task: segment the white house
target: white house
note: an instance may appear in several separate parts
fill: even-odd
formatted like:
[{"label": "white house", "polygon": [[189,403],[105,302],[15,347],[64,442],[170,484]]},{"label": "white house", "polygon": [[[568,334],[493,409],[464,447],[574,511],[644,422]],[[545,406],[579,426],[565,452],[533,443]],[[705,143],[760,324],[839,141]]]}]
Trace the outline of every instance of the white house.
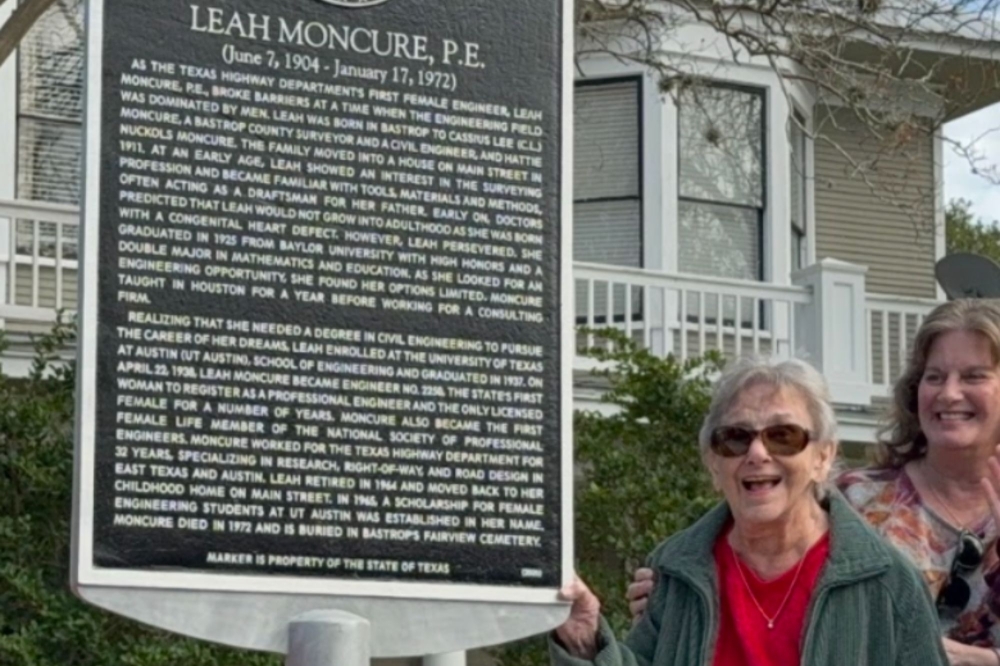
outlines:
[{"label": "white house", "polygon": [[[944,254],[941,138],[924,135],[888,150],[871,142],[848,112],[841,113],[813,86],[796,81],[791,66],[735,55],[719,33],[693,22],[663,34],[657,49],[696,85],[664,93],[657,73],[607,55],[583,59],[576,88],[575,138],[574,263],[578,323],[600,326],[610,322],[657,352],[688,356],[712,349],[735,355],[753,351],[806,357],[830,379],[845,440],[872,442],[879,404],[905,358],[908,342],[920,320],[943,296],[933,280],[933,265]],[[27,366],[27,334],[47,328],[59,308],[75,308],[83,67],[82,1],[56,2],[0,72],[0,325],[13,345],[2,360],[7,371],[20,372]],[[1000,99],[1000,89],[987,89],[973,101],[954,105],[944,85],[981,83],[996,64],[999,44],[981,37],[930,30],[911,34],[910,54],[935,72],[916,109],[945,110],[952,120]],[[599,389],[587,380],[587,360],[577,359],[577,404],[594,408]],[[850,46],[859,62],[867,57],[865,34]],[[875,167],[859,176],[856,165],[878,153]],[[12,9],[0,8],[0,23]]]}]

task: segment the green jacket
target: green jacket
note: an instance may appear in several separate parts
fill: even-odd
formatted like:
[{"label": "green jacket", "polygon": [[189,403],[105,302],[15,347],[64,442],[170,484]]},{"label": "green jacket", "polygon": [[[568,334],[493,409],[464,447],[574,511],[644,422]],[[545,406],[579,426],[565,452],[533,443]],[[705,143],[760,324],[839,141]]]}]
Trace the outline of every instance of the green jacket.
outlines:
[{"label": "green jacket", "polygon": [[[802,666],[947,666],[935,609],[924,581],[904,556],[888,545],[859,517],[836,491],[829,500],[831,540],[829,558],[819,577],[807,613],[802,653]],[[649,565],[658,571],[659,580],[651,595],[646,613],[623,642],[618,642],[606,621],[602,617],[598,640],[599,652],[593,662],[572,657],[554,640],[550,639],[550,653],[555,666],[711,666],[719,623],[719,601],[713,544],[731,516],[727,504],[721,503],[691,527],[666,540],[651,554]]]}]

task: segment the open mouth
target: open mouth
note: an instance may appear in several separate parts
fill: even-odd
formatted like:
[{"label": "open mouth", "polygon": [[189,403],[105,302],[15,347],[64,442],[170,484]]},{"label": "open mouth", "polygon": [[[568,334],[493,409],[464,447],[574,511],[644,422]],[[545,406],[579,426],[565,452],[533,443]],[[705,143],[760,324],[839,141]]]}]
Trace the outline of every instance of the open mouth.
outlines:
[{"label": "open mouth", "polygon": [[972,420],[974,416],[973,412],[957,411],[952,411],[948,412],[939,412],[937,415],[938,419],[944,422],[958,422]]},{"label": "open mouth", "polygon": [[749,477],[742,480],[741,482],[744,488],[745,489],[751,492],[760,492],[769,490],[776,487],[780,482],[780,477]]}]

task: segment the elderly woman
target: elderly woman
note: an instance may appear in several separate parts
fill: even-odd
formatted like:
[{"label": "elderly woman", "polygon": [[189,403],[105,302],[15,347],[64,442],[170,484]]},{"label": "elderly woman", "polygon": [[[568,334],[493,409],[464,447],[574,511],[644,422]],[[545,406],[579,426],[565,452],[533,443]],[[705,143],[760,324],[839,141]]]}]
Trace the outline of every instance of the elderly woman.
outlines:
[{"label": "elderly woman", "polygon": [[[1000,302],[985,300],[958,300],[943,304],[930,313],[917,332],[908,366],[896,384],[889,427],[881,444],[882,454],[878,466],[843,474],[836,482],[850,504],[889,542],[898,547],[921,572],[937,605],[948,661],[953,666],[999,666],[1000,655],[1000,569],[995,546],[1000,515],[1000,469],[996,454],[1000,436]],[[654,571],[642,568],[627,592],[633,614],[641,613],[653,585]]]},{"label": "elderly woman", "polygon": [[887,546],[836,492],[827,496],[824,487],[837,451],[833,414],[823,379],[809,365],[799,361],[744,360],[733,365],[721,378],[699,438],[708,471],[726,499],[693,526],[662,543],[650,558],[660,575],[645,614],[622,644],[599,617],[599,601],[579,579],[561,592],[572,604],[569,620],[556,630],[550,647],[554,663],[570,666],[584,660],[605,666],[636,663],[669,666],[791,665],[828,666],[946,664],[931,600],[919,575],[898,552]]}]

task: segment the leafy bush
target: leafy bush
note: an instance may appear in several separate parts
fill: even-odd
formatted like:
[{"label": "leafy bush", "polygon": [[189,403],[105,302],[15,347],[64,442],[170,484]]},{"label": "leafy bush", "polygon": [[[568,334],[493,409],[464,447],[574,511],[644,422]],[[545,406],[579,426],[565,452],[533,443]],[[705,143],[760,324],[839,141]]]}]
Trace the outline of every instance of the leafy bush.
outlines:
[{"label": "leafy bush", "polygon": [[[29,377],[15,380],[0,370],[0,666],[278,666],[278,659],[198,642],[152,629],[89,606],[75,598],[69,590],[69,548],[73,459],[74,373],[72,365],[62,364],[59,354],[75,336],[74,326],[62,324],[34,342],[35,357]],[[0,354],[5,348],[0,338]]]},{"label": "leafy bush", "polygon": [[[631,625],[624,593],[633,572],[658,542],[693,522],[718,500],[698,453],[697,434],[710,403],[711,377],[721,369],[720,357],[712,355],[679,363],[673,357],[659,358],[640,348],[615,330],[598,331],[598,344],[586,354],[603,363],[594,374],[604,379],[608,388],[602,400],[617,409],[612,415],[577,410],[574,420],[576,477],[575,498],[575,547],[578,572],[602,601],[603,614],[620,635]],[[494,655],[506,666],[535,666],[548,662],[544,641],[537,638],[496,648]]]}]

